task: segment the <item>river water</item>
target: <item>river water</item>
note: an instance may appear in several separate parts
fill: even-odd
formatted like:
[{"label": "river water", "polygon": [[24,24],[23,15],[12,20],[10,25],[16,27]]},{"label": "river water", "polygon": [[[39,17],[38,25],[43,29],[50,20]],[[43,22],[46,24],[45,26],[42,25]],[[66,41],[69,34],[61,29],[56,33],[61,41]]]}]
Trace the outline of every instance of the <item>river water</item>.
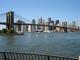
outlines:
[{"label": "river water", "polygon": [[12,52],[20,52],[35,53],[45,54],[54,55],[60,56],[71,57],[78,57],[80,54],[80,32],[74,33],[76,32],[72,33],[63,33],[55,32],[47,33],[43,32],[39,33],[35,32],[31,32],[31,33],[28,32],[23,35],[0,35],[0,52],[7,52],[5,51],[9,52],[7,51]]}]

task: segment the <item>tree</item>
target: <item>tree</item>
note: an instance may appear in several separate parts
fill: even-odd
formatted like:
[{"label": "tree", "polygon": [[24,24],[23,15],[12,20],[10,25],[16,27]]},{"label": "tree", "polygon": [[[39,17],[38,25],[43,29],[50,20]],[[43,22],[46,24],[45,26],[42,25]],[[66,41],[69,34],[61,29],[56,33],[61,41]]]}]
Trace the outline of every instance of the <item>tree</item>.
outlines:
[{"label": "tree", "polygon": [[3,33],[7,33],[7,29],[4,29],[3,27],[2,32]]},{"label": "tree", "polygon": [[9,32],[7,33],[15,33],[17,32],[13,29],[11,29],[7,31]]},{"label": "tree", "polygon": [[2,30],[0,30],[0,33],[2,33]]}]

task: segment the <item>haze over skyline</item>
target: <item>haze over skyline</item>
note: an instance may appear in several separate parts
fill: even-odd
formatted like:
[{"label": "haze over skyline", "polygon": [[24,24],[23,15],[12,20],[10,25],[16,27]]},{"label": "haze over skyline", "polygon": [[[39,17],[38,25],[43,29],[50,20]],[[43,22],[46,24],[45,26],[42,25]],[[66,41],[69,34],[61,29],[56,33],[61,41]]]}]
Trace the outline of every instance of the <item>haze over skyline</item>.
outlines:
[{"label": "haze over skyline", "polygon": [[29,20],[36,19],[40,18],[42,16],[46,21],[48,17],[50,17],[54,20],[59,19],[61,21],[72,21],[76,20],[74,21],[78,20],[79,21],[78,19],[80,19],[79,16],[80,18],[80,11],[79,13],[80,9],[79,6],[80,8],[80,0],[1,0],[0,3],[0,13],[3,13],[11,10],[16,12],[18,14],[24,17]]}]

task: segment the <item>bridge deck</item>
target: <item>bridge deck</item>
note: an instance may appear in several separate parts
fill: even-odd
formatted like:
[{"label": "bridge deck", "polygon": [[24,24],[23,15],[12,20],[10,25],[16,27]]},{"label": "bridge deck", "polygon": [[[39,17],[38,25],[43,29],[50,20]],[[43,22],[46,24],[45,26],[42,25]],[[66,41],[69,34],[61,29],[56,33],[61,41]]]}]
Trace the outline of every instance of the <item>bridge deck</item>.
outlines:
[{"label": "bridge deck", "polygon": [[[67,27],[60,26],[52,25],[47,25],[41,24],[37,24],[25,23],[14,23],[14,25],[29,25],[40,26],[50,26],[55,27],[64,28],[76,30],[80,30],[80,29],[78,29]],[[9,24],[10,23],[0,22],[0,24],[5,25]]]},{"label": "bridge deck", "polygon": [[35,24],[27,23],[20,24],[22,23],[14,23],[14,25],[29,25],[40,26],[50,26],[54,27],[65,28],[69,29],[80,30],[78,29],[67,27],[62,26],[50,25],[39,24]]},{"label": "bridge deck", "polygon": [[9,23],[1,22],[0,23],[0,24],[5,25]]}]

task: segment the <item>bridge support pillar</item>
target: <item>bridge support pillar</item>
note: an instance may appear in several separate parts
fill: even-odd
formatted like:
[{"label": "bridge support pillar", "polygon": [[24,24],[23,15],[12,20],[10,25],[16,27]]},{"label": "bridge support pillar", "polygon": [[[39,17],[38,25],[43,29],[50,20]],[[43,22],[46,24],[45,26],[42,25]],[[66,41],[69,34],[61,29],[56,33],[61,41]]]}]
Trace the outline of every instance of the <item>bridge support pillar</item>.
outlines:
[{"label": "bridge support pillar", "polygon": [[14,29],[14,13],[15,12],[11,11],[7,13],[6,14],[6,23],[8,23],[8,25],[6,25],[6,28],[7,30]]},{"label": "bridge support pillar", "polygon": [[62,28],[64,29],[64,32],[68,32],[68,31],[66,27]]},{"label": "bridge support pillar", "polygon": [[28,25],[28,32],[31,32],[32,30],[32,26],[30,25]]}]

